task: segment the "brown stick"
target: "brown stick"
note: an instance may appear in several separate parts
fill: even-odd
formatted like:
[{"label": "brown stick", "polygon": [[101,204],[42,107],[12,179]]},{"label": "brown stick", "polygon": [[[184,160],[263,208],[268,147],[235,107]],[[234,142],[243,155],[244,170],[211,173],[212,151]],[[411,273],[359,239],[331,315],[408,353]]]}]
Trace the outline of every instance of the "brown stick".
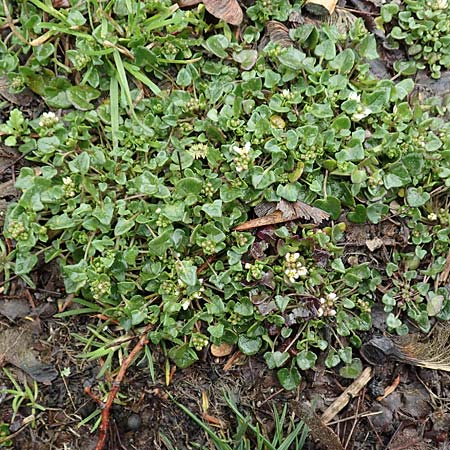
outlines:
[{"label": "brown stick", "polygon": [[338,0],[306,0],[304,5],[308,12],[318,16],[329,15],[333,14]]},{"label": "brown stick", "polygon": [[114,400],[118,392],[123,379],[129,366],[137,355],[148,342],[147,334],[153,326],[149,324],[144,330],[138,342],[122,364],[116,377],[112,385],[111,391],[109,393],[106,402],[103,404],[97,396],[90,391],[90,388],[86,388],[85,392],[93,398],[102,407],[101,416],[101,424],[99,430],[99,436],[95,450],[103,450],[106,441],[110,418],[110,410]]},{"label": "brown stick", "polygon": [[321,418],[324,423],[326,424],[332,420],[349,402],[350,400],[360,392],[363,387],[367,385],[372,376],[372,370],[369,366],[363,370],[363,371],[359,377],[328,407],[323,414]]}]

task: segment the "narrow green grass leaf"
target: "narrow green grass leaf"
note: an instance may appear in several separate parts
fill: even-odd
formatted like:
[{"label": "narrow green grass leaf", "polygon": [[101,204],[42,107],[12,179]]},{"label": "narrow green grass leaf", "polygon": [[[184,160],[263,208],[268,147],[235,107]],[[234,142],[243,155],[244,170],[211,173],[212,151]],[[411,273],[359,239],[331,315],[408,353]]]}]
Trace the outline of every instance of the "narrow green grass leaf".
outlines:
[{"label": "narrow green grass leaf", "polygon": [[110,82],[110,106],[111,128],[113,148],[114,152],[116,152],[118,148],[118,144],[119,126],[119,90],[117,78],[114,76],[112,76]]},{"label": "narrow green grass leaf", "polygon": [[132,99],[124,66],[122,59],[118,50],[113,48],[113,57],[117,73],[117,79],[121,89],[125,96],[128,105],[131,112],[133,109],[133,103]]},{"label": "narrow green grass leaf", "polygon": [[161,95],[161,91],[159,87],[153,82],[135,66],[125,61],[123,64],[124,68],[134,77],[148,87],[155,95],[159,96]]},{"label": "narrow green grass leaf", "polygon": [[55,9],[53,6],[48,5],[44,3],[39,0],[28,0],[38,8],[50,15],[66,23],[67,23],[67,19],[64,14]]}]

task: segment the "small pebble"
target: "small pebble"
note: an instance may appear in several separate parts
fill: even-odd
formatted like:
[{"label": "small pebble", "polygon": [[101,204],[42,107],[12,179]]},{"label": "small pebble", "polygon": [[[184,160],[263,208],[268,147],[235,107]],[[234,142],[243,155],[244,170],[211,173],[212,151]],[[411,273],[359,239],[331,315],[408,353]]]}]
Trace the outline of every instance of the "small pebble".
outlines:
[{"label": "small pebble", "polygon": [[128,430],[133,431],[135,431],[139,429],[141,425],[142,421],[140,415],[133,413],[128,418],[127,422],[127,426]]}]

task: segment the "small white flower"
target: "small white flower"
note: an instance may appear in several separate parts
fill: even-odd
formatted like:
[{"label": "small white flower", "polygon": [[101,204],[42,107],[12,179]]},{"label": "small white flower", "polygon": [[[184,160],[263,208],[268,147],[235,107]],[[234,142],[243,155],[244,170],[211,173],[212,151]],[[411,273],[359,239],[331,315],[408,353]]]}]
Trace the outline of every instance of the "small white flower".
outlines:
[{"label": "small white flower", "polygon": [[337,297],[336,293],[332,292],[327,294],[326,293],[326,297],[328,301],[333,302]]},{"label": "small white flower", "polygon": [[322,317],[324,314],[324,309],[321,307],[319,307],[317,311],[317,313],[318,317]]},{"label": "small white flower", "polygon": [[353,100],[357,100],[355,101],[360,102],[361,96],[354,91],[351,91],[349,95],[348,94],[348,99]]},{"label": "small white flower", "polygon": [[322,296],[319,300],[320,304],[324,305],[326,302],[326,301]]},{"label": "small white flower", "polygon": [[352,115],[352,120],[357,121],[358,121],[368,116],[372,113],[372,110],[368,107],[364,105],[360,105],[363,107],[361,109],[356,112]]},{"label": "small white flower", "polygon": [[46,127],[48,128],[56,124],[59,120],[55,113],[50,111],[51,112],[44,112],[40,121],[39,122],[39,126],[42,127]]},{"label": "small white flower", "polygon": [[248,270],[253,266],[251,264],[247,262],[246,264],[245,262],[244,268]]},{"label": "small white flower", "polygon": [[431,221],[436,221],[438,217],[437,218],[437,213],[436,215],[433,211],[433,213],[431,213],[426,217]]},{"label": "small white flower", "polygon": [[187,310],[189,308],[190,304],[190,300],[188,299],[187,299],[182,302],[181,306],[183,310]]},{"label": "small white flower", "polygon": [[332,309],[328,311],[328,315],[331,316],[335,316],[336,314],[336,310],[334,309]]},{"label": "small white flower", "polygon": [[72,179],[69,177],[64,177],[62,180],[64,185],[71,185],[72,183]]},{"label": "small white flower", "polygon": [[299,277],[303,277],[307,275],[308,271],[306,267],[303,266],[298,269],[297,268],[297,273]]}]

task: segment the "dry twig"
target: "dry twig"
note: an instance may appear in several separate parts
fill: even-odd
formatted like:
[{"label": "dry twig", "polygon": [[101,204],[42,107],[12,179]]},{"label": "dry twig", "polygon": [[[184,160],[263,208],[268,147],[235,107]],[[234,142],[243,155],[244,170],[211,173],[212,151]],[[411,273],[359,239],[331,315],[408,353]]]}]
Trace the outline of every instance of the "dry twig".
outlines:
[{"label": "dry twig", "polygon": [[363,371],[359,377],[328,407],[323,414],[321,418],[324,423],[326,424],[332,420],[349,402],[352,398],[356,396],[363,388],[368,383],[372,376],[372,370],[369,366],[363,370]]}]

